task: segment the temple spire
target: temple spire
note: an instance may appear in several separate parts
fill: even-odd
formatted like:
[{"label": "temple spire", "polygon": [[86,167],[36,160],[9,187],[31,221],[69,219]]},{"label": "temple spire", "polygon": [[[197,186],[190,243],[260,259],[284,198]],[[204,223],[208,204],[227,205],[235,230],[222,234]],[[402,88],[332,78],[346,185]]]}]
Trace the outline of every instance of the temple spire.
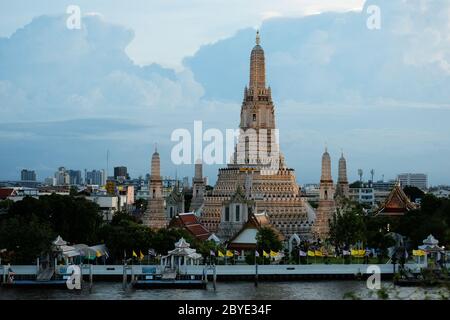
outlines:
[{"label": "temple spire", "polygon": [[253,49],[251,53],[250,64],[250,79],[249,88],[255,92],[259,89],[266,89],[265,72],[265,59],[264,52],[260,44],[260,35],[258,30],[256,36],[256,44]]}]

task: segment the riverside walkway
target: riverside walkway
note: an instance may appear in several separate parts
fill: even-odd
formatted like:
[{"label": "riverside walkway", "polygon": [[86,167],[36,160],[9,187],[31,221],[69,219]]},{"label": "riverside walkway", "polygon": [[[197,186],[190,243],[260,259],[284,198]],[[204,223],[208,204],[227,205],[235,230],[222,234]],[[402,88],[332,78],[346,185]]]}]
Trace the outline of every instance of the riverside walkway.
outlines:
[{"label": "riverside walkway", "polygon": [[[287,265],[257,265],[257,269],[255,265],[216,265],[216,274],[218,280],[231,279],[239,280],[252,279],[255,277],[256,269],[260,280],[269,279],[278,279],[283,280],[308,278],[318,279],[323,278],[327,279],[334,278],[354,278],[358,276],[367,276],[373,273],[373,266],[377,267],[381,275],[390,276],[394,275],[394,266],[391,264],[316,264],[294,265],[285,264]],[[92,272],[89,265],[84,265],[81,269],[83,275],[88,277],[91,272],[94,278],[114,280],[121,281],[124,276],[136,276],[154,273],[160,273],[163,268],[159,265],[127,265],[124,272],[124,265],[92,265]],[[11,268],[17,277],[26,276],[36,276],[37,272],[37,266],[33,265],[12,265]],[[205,270],[206,265],[189,265],[179,267],[179,274],[196,275],[202,275],[205,271],[210,276],[212,272]],[[413,273],[418,273],[424,265],[420,264],[410,263],[404,266]],[[65,274],[66,266],[57,266],[56,274]],[[4,275],[7,274],[7,266],[0,266],[0,274]],[[398,265],[396,265],[396,271],[398,271]]]}]

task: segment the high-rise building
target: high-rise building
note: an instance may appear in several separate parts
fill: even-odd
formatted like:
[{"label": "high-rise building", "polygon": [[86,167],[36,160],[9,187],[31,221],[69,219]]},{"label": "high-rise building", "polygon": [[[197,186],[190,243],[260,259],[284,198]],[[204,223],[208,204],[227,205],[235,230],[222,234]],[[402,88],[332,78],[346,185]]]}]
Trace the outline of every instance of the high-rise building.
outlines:
[{"label": "high-rise building", "polygon": [[93,171],[88,171],[86,172],[85,183],[89,185],[95,185],[102,186],[106,184],[106,178],[105,171],[103,170],[91,170]]},{"label": "high-rise building", "polygon": [[126,179],[128,178],[127,167],[123,166],[118,166],[120,167],[114,167],[114,178],[117,179]]},{"label": "high-rise building", "polygon": [[80,170],[67,170],[67,172],[69,175],[69,181],[70,185],[81,185],[82,183],[82,174]]},{"label": "high-rise building", "polygon": [[30,170],[24,169],[21,172],[21,181],[36,181],[36,174],[34,170]]},{"label": "high-rise building", "polygon": [[417,187],[418,188],[422,190],[427,190],[428,188],[428,179],[427,174],[419,173],[402,173],[404,174],[399,174],[397,178],[398,178],[402,187],[409,186]]},{"label": "high-rise building", "polygon": [[189,178],[190,177],[186,176],[182,178],[182,187],[185,188],[189,188]]},{"label": "high-rise building", "polygon": [[55,173],[56,183],[58,185],[69,185],[70,183],[70,178],[69,174],[65,168],[66,167],[59,167],[58,171]]},{"label": "high-rise building", "polygon": [[47,177],[46,179],[45,177],[44,184],[47,186],[56,186],[57,182],[55,177]]}]

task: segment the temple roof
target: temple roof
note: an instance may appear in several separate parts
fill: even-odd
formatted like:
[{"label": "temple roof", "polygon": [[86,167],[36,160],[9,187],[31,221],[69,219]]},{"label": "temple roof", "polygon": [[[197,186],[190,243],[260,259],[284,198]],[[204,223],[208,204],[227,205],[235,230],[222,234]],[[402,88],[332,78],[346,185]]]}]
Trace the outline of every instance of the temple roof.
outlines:
[{"label": "temple roof", "polygon": [[190,233],[196,238],[200,240],[204,240],[208,239],[211,234],[208,229],[205,228],[199,221],[197,216],[193,213],[182,213],[178,214],[171,220],[170,225],[172,227],[184,228],[186,230]]},{"label": "temple roof", "polygon": [[[272,229],[279,238],[280,240],[284,240],[284,237],[280,231],[276,227],[272,225],[268,216],[265,212],[261,212],[263,213],[258,213],[250,215],[247,222],[244,225],[241,230],[234,235],[229,241],[230,245],[234,244],[238,245],[247,244],[256,244],[256,238],[257,230],[263,227],[267,227]],[[243,238],[244,239],[249,242],[246,243],[242,242]],[[249,233],[249,230],[253,231]]]},{"label": "temple roof", "polygon": [[0,188],[0,200],[3,200],[7,198],[13,194],[14,193],[14,189],[12,188]]},{"label": "temple roof", "polygon": [[375,213],[375,215],[380,216],[398,216],[403,215],[407,212],[415,209],[418,207],[413,203],[412,203],[408,197],[404,192],[398,182],[391,191],[389,195],[383,205],[379,207]]}]

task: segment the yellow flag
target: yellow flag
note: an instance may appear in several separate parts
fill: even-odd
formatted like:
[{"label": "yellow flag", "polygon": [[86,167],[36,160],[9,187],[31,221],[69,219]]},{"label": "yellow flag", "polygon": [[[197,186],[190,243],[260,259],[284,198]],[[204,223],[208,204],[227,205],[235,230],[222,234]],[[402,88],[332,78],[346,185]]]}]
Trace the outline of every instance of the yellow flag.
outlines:
[{"label": "yellow flag", "polygon": [[132,256],[135,257],[137,257],[137,255],[135,251],[133,250],[132,252]]},{"label": "yellow flag", "polygon": [[96,252],[96,256],[97,258],[102,256],[102,255],[98,249]]},{"label": "yellow flag", "polygon": [[270,255],[271,257],[275,257],[278,256],[278,252],[273,252],[275,251],[270,250]]},{"label": "yellow flag", "polygon": [[218,256],[220,257],[224,257],[224,255],[219,249],[218,251]]},{"label": "yellow flag", "polygon": [[308,250],[307,254],[309,255],[307,256],[314,257],[315,256],[315,252],[310,250]]},{"label": "yellow flag", "polygon": [[263,256],[265,257],[269,257],[269,254],[263,250]]},{"label": "yellow flag", "polygon": [[421,250],[413,250],[413,255],[416,256],[424,256],[426,254],[425,251]]},{"label": "yellow flag", "polygon": [[359,254],[359,250],[352,249],[351,251],[351,255],[354,256],[358,256]]},{"label": "yellow flag", "polygon": [[358,252],[360,256],[364,256],[366,251],[363,249],[359,250],[358,251]]},{"label": "yellow flag", "polygon": [[143,260],[144,259],[144,255],[140,249],[140,260]]},{"label": "yellow flag", "polygon": [[226,256],[229,257],[233,257],[233,255],[232,251],[228,250],[226,252]]},{"label": "yellow flag", "polygon": [[323,257],[323,253],[319,250],[315,250],[314,255],[315,253],[315,256],[319,257]]}]

